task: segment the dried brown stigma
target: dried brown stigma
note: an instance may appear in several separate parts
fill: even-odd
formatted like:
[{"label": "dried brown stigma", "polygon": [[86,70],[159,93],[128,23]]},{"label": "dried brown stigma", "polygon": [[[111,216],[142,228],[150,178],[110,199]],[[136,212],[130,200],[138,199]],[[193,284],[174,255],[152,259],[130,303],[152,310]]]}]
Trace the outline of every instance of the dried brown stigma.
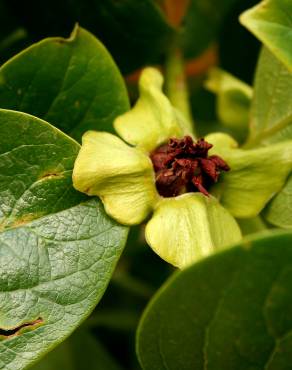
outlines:
[{"label": "dried brown stigma", "polygon": [[181,139],[171,138],[167,144],[161,146],[150,155],[155,171],[156,186],[159,194],[165,197],[172,197],[189,192],[200,192],[209,196],[208,188],[218,181],[219,176],[222,171],[229,171],[230,169],[226,162],[220,157],[216,155],[208,156],[208,151],[212,148],[212,144],[208,143],[203,138],[195,142],[189,135]]}]

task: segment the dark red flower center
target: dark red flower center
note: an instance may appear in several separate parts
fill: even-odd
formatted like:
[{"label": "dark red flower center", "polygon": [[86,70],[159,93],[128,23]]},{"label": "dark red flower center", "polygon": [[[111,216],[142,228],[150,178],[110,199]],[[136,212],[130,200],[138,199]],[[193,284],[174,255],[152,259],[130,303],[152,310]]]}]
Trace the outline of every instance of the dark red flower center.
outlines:
[{"label": "dark red flower center", "polygon": [[230,169],[226,162],[220,157],[216,155],[208,156],[208,151],[214,146],[203,139],[194,142],[190,136],[186,136],[181,139],[171,138],[167,144],[161,146],[150,155],[155,171],[156,186],[160,195],[164,197],[173,197],[188,192],[200,192],[209,196],[208,188],[218,181],[219,176],[222,171],[229,171]]}]

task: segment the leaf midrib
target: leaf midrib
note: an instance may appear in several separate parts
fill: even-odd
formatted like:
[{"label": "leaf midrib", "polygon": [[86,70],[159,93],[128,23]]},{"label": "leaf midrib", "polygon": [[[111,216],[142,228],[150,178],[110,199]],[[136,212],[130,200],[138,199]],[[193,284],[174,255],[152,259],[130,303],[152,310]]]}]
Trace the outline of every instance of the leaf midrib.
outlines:
[{"label": "leaf midrib", "polygon": [[280,132],[287,127],[292,123],[292,112],[287,116],[281,120],[275,125],[268,129],[262,131],[258,133],[254,136],[249,139],[244,146],[244,148],[251,148],[262,142],[266,139]]}]

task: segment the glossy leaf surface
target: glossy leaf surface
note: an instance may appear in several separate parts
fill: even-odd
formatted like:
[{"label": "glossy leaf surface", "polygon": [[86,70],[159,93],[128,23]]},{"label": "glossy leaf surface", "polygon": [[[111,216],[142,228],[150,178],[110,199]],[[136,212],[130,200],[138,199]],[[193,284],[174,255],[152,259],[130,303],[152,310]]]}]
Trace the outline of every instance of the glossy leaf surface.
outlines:
[{"label": "glossy leaf surface", "polygon": [[107,285],[123,247],[128,230],[118,225],[107,217],[99,200],[94,198],[90,200],[73,189],[71,179],[73,166],[79,147],[76,142],[45,122],[27,114],[4,110],[0,110],[0,197],[1,201],[0,270],[0,369],[11,370],[23,369],[66,338],[91,312],[100,299]]},{"label": "glossy leaf surface", "polygon": [[152,300],[145,312],[138,330],[137,343],[138,356],[143,369],[195,370],[287,370],[291,367],[292,323],[291,317],[292,283],[292,233],[276,233],[248,240],[234,248],[208,258],[173,276],[160,290]]},{"label": "glossy leaf surface", "polygon": [[284,63],[288,69],[292,72],[292,53],[291,49],[292,37],[292,26],[291,22],[292,4],[290,0],[264,0],[254,7],[242,14],[241,19],[242,23],[272,51],[274,55]]},{"label": "glossy leaf surface", "polygon": [[90,129],[112,131],[112,123],[115,117],[125,112],[129,107],[127,94],[123,80],[113,60],[105,48],[93,35],[81,28],[76,27],[69,39],[57,38],[48,38],[30,47],[7,62],[0,68],[0,107],[26,112],[47,121],[73,137],[79,140],[84,132]]}]

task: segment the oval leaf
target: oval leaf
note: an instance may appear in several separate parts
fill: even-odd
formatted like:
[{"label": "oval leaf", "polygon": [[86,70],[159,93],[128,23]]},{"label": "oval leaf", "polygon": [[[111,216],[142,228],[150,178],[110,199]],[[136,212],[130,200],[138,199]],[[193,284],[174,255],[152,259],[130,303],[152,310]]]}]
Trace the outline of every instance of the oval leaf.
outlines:
[{"label": "oval leaf", "polygon": [[291,50],[292,36],[292,25],[290,16],[292,12],[292,5],[291,0],[264,0],[259,4],[243,13],[240,18],[243,25],[249,29],[252,32],[285,64],[288,69],[292,72],[292,54]]},{"label": "oval leaf", "polygon": [[246,241],[234,248],[208,258],[175,275],[161,288],[147,308],[138,329],[137,342],[137,351],[143,370],[163,369],[198,370],[286,370],[291,367],[292,355],[292,337],[291,333],[292,323],[291,313],[292,305],[292,233],[276,233]]},{"label": "oval leaf", "polygon": [[250,136],[247,144],[251,147],[257,146],[261,143],[268,144],[272,142],[278,142],[292,139],[292,74],[286,68],[268,49],[264,48],[261,53],[256,73],[254,98],[252,108],[252,114],[250,124]]},{"label": "oval leaf", "polygon": [[66,338],[90,313],[100,299],[107,285],[123,247],[127,233],[127,229],[118,225],[107,217],[99,200],[91,199],[79,194],[72,188],[71,177],[75,158],[79,149],[78,144],[55,128],[41,120],[23,113],[0,110],[0,216],[1,222],[0,245],[0,368],[11,370],[23,369]]},{"label": "oval leaf", "polygon": [[90,129],[112,131],[112,123],[115,117],[127,111],[129,107],[127,92],[121,76],[113,60],[105,48],[92,34],[77,26],[69,39],[58,38],[48,38],[30,47],[3,65],[0,71],[0,108],[11,109],[25,112],[46,120],[71,136],[79,140],[84,132]]}]

